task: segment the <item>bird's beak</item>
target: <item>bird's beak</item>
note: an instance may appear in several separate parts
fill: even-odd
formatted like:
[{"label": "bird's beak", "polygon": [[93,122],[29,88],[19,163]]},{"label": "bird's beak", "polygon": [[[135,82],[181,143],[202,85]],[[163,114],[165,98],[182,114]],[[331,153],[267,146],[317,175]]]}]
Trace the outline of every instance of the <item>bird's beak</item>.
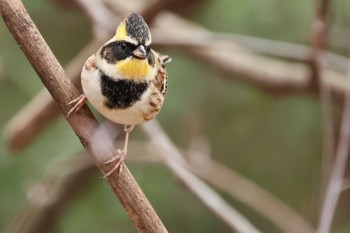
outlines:
[{"label": "bird's beak", "polygon": [[138,48],[133,51],[133,55],[138,58],[143,59],[146,57],[146,50],[144,46],[142,45],[141,44]]}]

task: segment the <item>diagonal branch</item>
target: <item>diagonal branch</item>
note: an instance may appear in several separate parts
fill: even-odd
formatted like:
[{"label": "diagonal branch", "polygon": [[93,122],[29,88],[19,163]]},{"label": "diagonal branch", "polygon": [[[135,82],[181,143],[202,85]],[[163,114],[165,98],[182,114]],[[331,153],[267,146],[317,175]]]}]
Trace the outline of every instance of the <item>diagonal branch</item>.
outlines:
[{"label": "diagonal branch", "polygon": [[349,154],[350,140],[350,59],[349,61],[349,65],[347,85],[347,89],[342,118],[340,132],[339,141],[337,147],[336,155],[331,171],[330,177],[328,182],[326,191],[325,198],[321,211],[318,228],[318,233],[326,233],[330,232],[331,227],[336,207],[343,189],[344,177],[345,172],[347,164]]},{"label": "diagonal branch", "polygon": [[309,222],[282,201],[257,184],[222,164],[214,160],[206,161],[209,168],[203,173],[203,168],[198,165],[191,164],[191,170],[202,179],[226,192],[238,200],[254,210],[273,223],[284,232],[289,233],[294,233],[298,232],[303,233],[312,233],[315,231]]},{"label": "diagonal branch", "polygon": [[[19,0],[0,0],[0,11],[3,19],[8,28],[46,87],[59,107],[62,113],[66,116],[69,109],[68,102],[79,95],[77,90],[69,79],[46,43],[22,4]],[[123,206],[139,232],[167,232],[164,226],[131,174],[123,163],[124,168],[121,173],[112,175],[108,177],[108,182]],[[112,168],[114,164],[107,164],[103,162],[116,155],[116,150],[113,146],[112,141],[104,132],[98,129],[98,123],[86,105],[77,113],[66,119],[72,128],[81,141],[84,146],[90,153],[96,165],[104,175]],[[96,133],[98,136],[99,141],[96,142]],[[104,146],[99,142],[105,142]]]},{"label": "diagonal branch", "polygon": [[[239,220],[245,217],[235,218],[231,211],[236,211],[231,207],[223,207],[220,211],[215,204],[212,204],[212,199],[206,197],[208,187],[205,187],[205,184],[197,186],[197,182],[200,183],[195,176],[193,178],[192,172],[199,177],[209,183],[232,195],[236,199],[245,204],[272,222],[284,232],[289,233],[301,232],[304,233],[311,233],[315,231],[310,224],[298,214],[284,203],[270,193],[248,179],[231,170],[215,161],[209,161],[203,166],[193,163],[189,164],[179,150],[163,131],[157,121],[153,121],[141,127],[159,151],[163,152],[160,156],[165,164],[169,167],[176,176],[183,181],[194,194],[212,211],[229,226],[236,229],[244,225],[249,225],[249,222]],[[181,171],[189,169],[184,175],[177,166],[182,165]]]},{"label": "diagonal branch", "polygon": [[[59,116],[59,109],[45,87],[40,92],[17,113],[4,127],[4,133],[8,141],[8,146],[11,151],[18,152],[31,143],[40,133],[44,129],[55,119]],[[83,48],[79,53],[65,68],[67,76],[70,78],[75,86],[80,87],[80,78],[81,69],[87,57],[89,57],[100,45],[106,41],[106,40],[96,38]]]},{"label": "diagonal branch", "polygon": [[[325,103],[323,116],[326,117],[325,122],[325,130],[329,135],[325,137],[328,142],[328,147],[332,147],[327,149],[328,155],[324,156],[324,172],[327,175],[324,181],[328,181],[325,193],[324,201],[322,205],[317,233],[326,233],[330,232],[337,204],[343,189],[345,171],[348,158],[350,143],[350,61],[348,64],[348,75],[347,79],[343,112],[340,128],[339,139],[335,156],[334,163],[332,160],[334,141],[334,131],[331,116],[329,87],[325,85],[320,84],[321,91],[321,97]],[[330,0],[320,0],[319,2],[315,1],[317,15],[313,42],[313,52],[311,57],[315,67],[314,68],[316,72],[319,67],[320,55],[325,47],[327,24],[327,20],[329,12]],[[328,173],[330,174],[328,180]]]},{"label": "diagonal branch", "polygon": [[206,184],[191,173],[188,169],[188,165],[181,155],[181,154],[172,144],[165,134],[161,130],[156,121],[152,121],[142,126],[143,131],[147,134],[155,148],[159,151],[164,162],[169,168],[189,189],[199,200],[213,212],[233,230],[242,233],[257,233],[261,232],[253,225],[242,214],[232,207]]}]

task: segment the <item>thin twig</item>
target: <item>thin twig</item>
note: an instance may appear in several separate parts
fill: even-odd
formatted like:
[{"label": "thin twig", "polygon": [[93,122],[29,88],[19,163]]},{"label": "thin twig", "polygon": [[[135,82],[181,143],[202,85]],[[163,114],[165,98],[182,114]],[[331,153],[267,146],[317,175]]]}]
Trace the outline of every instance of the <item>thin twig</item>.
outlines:
[{"label": "thin twig", "polygon": [[312,85],[318,85],[320,92],[320,96],[322,115],[323,142],[322,159],[321,197],[321,201],[324,198],[325,188],[328,181],[330,169],[332,165],[332,161],[334,156],[335,143],[334,138],[334,128],[332,104],[331,88],[324,80],[321,70],[322,59],[326,44],[327,34],[328,28],[329,0],[314,0],[315,18],[313,22],[313,34],[311,42],[311,46],[310,61],[309,60],[311,75],[311,81]]},{"label": "thin twig", "polygon": [[319,222],[318,229],[317,233],[326,233],[330,232],[331,227],[336,207],[341,193],[343,188],[343,184],[345,171],[347,164],[349,151],[350,141],[350,59],[349,61],[349,66],[347,84],[347,89],[344,106],[340,132],[338,145],[337,146],[336,156],[331,170],[331,174],[329,180],[326,191],[325,200],[322,207]]},{"label": "thin twig", "polygon": [[[79,93],[66,75],[64,71],[44,40],[21,2],[17,0],[0,0],[0,10],[2,18],[15,39],[45,85],[62,112],[66,118],[69,108],[66,104],[79,95]],[[136,228],[140,232],[167,232],[161,221],[125,165],[126,164],[122,164],[123,168],[121,172],[108,177],[108,181],[112,189],[128,213]],[[106,134],[102,133],[98,130],[98,123],[86,105],[78,113],[73,115],[66,119],[84,146],[90,153],[97,167],[105,174],[115,165],[113,164],[107,164],[102,161],[112,157],[117,153],[116,149],[112,146],[111,140]],[[99,150],[93,147],[95,142],[94,137],[98,133],[99,139],[106,143],[106,145],[100,145]]]},{"label": "thin twig", "polygon": [[141,127],[150,139],[153,145],[153,148],[157,148],[157,151],[161,152],[159,155],[161,156],[164,162],[171,170],[191,191],[205,205],[212,211],[233,230],[242,233],[256,233],[261,232],[253,226],[245,217],[232,207],[207,185],[195,176],[186,168],[186,162],[181,155],[181,154],[172,144],[165,134],[161,130],[159,125],[154,121],[145,124]]},{"label": "thin twig", "polygon": [[[217,39],[227,40],[231,40],[257,53],[274,57],[296,61],[300,62],[304,62],[308,60],[310,55],[310,46],[288,42],[255,37],[251,36],[241,35],[229,33],[224,33],[216,32]],[[343,73],[347,73],[347,58],[341,55],[334,53],[330,51],[324,51],[321,55],[320,61],[322,66]]]}]

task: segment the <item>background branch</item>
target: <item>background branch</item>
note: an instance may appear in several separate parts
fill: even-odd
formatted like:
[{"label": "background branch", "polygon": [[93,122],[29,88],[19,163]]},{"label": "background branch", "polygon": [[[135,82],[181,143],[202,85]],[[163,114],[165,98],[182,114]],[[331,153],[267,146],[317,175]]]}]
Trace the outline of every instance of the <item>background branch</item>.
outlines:
[{"label": "background branch", "polygon": [[248,219],[247,219],[230,205],[207,185],[191,173],[187,168],[187,164],[179,151],[172,145],[170,141],[162,131],[156,121],[152,121],[142,125],[143,132],[144,131],[150,139],[153,145],[152,147],[157,149],[164,162],[169,168],[186,186],[200,201],[212,211],[233,230],[242,233],[259,233],[260,231],[253,226]]},{"label": "background branch", "polygon": [[[284,232],[291,233],[299,232],[306,233],[310,233],[314,232],[312,226],[293,210],[274,196],[253,182],[213,160],[208,161],[202,161],[198,163],[188,163],[180,151],[167,136],[157,121],[153,121],[141,127],[153,143],[152,151],[156,147],[158,151],[163,152],[160,155],[165,165],[169,167],[176,176],[185,183],[188,188],[213,212],[228,225],[233,226],[235,230],[240,226],[241,222],[225,210],[233,207],[224,207],[222,211],[213,201],[218,198],[217,196],[214,200],[206,197],[209,188],[204,184],[196,184],[201,183],[192,173],[192,172],[204,180],[226,192],[236,199],[253,209],[272,222]],[[198,155],[204,160],[206,160],[204,155]],[[186,170],[185,175],[182,170]],[[214,193],[213,189],[210,193]],[[178,168],[179,165],[183,168]]]},{"label": "background branch", "polygon": [[203,167],[199,166],[194,163],[191,163],[191,171],[209,183],[225,191],[233,197],[250,207],[269,220],[282,230],[283,232],[290,233],[294,233],[298,232],[303,233],[310,233],[314,232],[313,227],[306,220],[287,205],[276,197],[255,183],[239,174],[233,170],[214,160],[205,161],[207,170],[203,171]]},{"label": "background branch", "polygon": [[349,151],[350,141],[350,59],[349,62],[349,67],[347,85],[347,90],[346,97],[344,105],[343,114],[341,122],[339,139],[337,147],[336,156],[333,165],[331,169],[330,177],[326,189],[325,199],[322,206],[321,213],[319,221],[318,229],[317,233],[326,233],[330,232],[331,227],[336,207],[343,189],[344,175],[347,164]]},{"label": "background branch", "polygon": [[[96,38],[101,38],[101,40],[106,41],[109,37],[111,32],[116,29],[116,28],[118,24],[117,24],[121,19],[114,14],[113,14],[103,5],[101,1],[89,0],[75,0],[87,14],[92,22],[92,25],[95,39]],[[111,22],[115,22],[116,23],[111,23]]]},{"label": "background branch", "polygon": [[[231,40],[250,50],[259,54],[266,55],[278,58],[301,62],[305,62],[309,60],[311,50],[310,46],[306,45],[282,41],[268,39],[236,34],[224,33],[216,32],[218,39],[222,39]],[[331,69],[340,73],[345,74],[347,73],[347,58],[342,55],[329,51],[325,51],[321,54],[321,58],[320,60],[322,67],[326,68]]]},{"label": "background branch", "polygon": [[44,232],[46,233],[53,232],[63,210],[73,199],[80,195],[84,187],[90,182],[93,175],[96,175],[96,170],[91,159],[87,158],[87,154],[85,152],[81,152],[63,160],[62,159],[53,161],[44,174],[42,179],[30,187],[27,193],[27,202],[24,208],[17,217],[13,219],[12,223],[5,232],[8,233],[31,233]]},{"label": "background branch", "polygon": [[331,87],[325,82],[324,77],[321,71],[322,67],[322,59],[326,46],[328,27],[328,17],[330,4],[328,0],[314,0],[314,20],[312,25],[313,33],[311,41],[311,51],[309,60],[311,80],[312,85],[316,85],[319,90],[320,96],[322,115],[322,128],[323,132],[322,157],[322,168],[321,191],[321,201],[324,197],[325,187],[327,182],[334,155],[335,139],[335,135],[332,104],[332,94]]}]

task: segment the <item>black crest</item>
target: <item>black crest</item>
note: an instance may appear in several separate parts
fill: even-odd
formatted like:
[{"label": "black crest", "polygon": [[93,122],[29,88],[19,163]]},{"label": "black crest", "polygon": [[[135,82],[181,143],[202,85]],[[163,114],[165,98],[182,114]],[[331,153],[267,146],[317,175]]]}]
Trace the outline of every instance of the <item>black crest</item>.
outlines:
[{"label": "black crest", "polygon": [[134,12],[127,16],[125,21],[126,23],[126,28],[128,35],[132,37],[137,40],[140,44],[146,44],[144,43],[148,40],[150,40],[149,35],[149,30],[148,26],[141,15],[137,13]]}]

